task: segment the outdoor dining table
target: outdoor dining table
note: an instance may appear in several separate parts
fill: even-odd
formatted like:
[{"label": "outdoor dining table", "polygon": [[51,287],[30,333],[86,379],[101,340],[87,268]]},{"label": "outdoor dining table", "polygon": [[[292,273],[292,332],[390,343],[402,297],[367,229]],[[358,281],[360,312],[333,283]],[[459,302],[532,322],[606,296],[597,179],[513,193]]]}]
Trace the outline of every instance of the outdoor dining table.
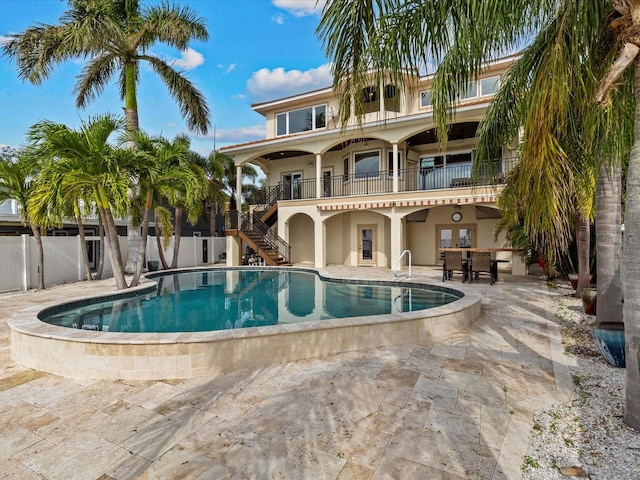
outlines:
[{"label": "outdoor dining table", "polygon": [[[470,274],[472,265],[470,253],[472,252],[488,252],[493,253],[501,251],[513,251],[510,249],[492,249],[470,248],[440,248],[439,250],[443,256],[445,251],[459,251],[463,253],[462,262],[466,272],[465,277]],[[491,258],[490,263],[491,272],[496,282],[498,279],[498,263],[508,263],[510,260]]]}]

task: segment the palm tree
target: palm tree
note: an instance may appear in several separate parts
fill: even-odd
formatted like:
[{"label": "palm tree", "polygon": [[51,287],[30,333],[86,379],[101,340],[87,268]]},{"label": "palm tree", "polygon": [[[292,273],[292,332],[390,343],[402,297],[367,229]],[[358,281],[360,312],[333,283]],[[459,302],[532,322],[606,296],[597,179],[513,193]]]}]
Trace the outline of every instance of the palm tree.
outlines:
[{"label": "palm tree", "polygon": [[[640,345],[640,265],[637,258],[640,245],[640,75],[633,79],[628,67],[640,68],[640,44],[633,33],[640,25],[640,3],[620,0],[579,1],[517,0],[502,3],[491,0],[442,2],[427,0],[408,0],[402,3],[391,0],[332,0],[326,5],[318,31],[329,55],[334,58],[334,88],[341,93],[341,119],[347,119],[353,102],[356,113],[361,112],[359,91],[365,87],[368,70],[372,68],[378,77],[388,74],[397,85],[403,85],[409,72],[402,67],[439,63],[432,86],[434,117],[440,132],[445,132],[459,93],[466,83],[477,76],[487,61],[535,36],[534,43],[554,45],[553,59],[524,55],[514,68],[523,71],[514,78],[525,79],[527,74],[538,70],[543,88],[534,90],[506,119],[513,129],[524,125],[523,158],[547,164],[547,172],[556,171],[552,176],[540,174],[539,182],[551,179],[556,184],[586,169],[573,170],[572,162],[584,158],[574,154],[582,150],[586,161],[597,159],[599,163],[617,165],[624,156],[629,105],[635,105],[635,131],[628,172],[623,264],[624,278],[624,317],[628,359],[625,422],[635,428],[640,428],[640,374],[638,352]],[[594,139],[578,150],[579,141],[590,138]],[[599,109],[595,107],[594,96],[604,106]],[[584,117],[574,124],[575,113]],[[595,96],[594,82],[599,87]]]},{"label": "palm tree", "polygon": [[[150,212],[164,200],[176,209],[176,225],[175,229],[166,215],[161,214],[156,217],[162,226],[162,230],[168,239],[167,232],[176,231],[174,246],[174,256],[171,268],[176,266],[179,247],[179,231],[178,222],[181,222],[183,208],[187,209],[190,221],[197,219],[200,205],[205,191],[202,173],[187,163],[190,142],[187,136],[179,135],[172,141],[159,137],[150,137],[139,131],[135,136],[129,138],[136,143],[139,161],[131,168],[131,174],[137,178],[141,194],[140,198],[145,200],[141,205],[142,221],[142,245],[146,245]],[[141,275],[144,262],[144,249],[140,249],[136,270],[130,286],[136,286]]]},{"label": "palm tree", "polygon": [[[236,196],[237,168],[233,159],[227,155],[214,151],[210,156],[210,161],[219,163],[222,167],[223,175],[222,180],[225,190],[230,200],[230,210],[241,210],[244,196],[248,191],[248,185],[243,183],[240,201],[238,206]],[[243,179],[248,179],[252,181],[258,177],[258,173],[252,165],[246,164],[241,167],[241,172]]]},{"label": "palm tree", "polygon": [[[110,257],[117,288],[122,289],[127,287],[125,279],[119,240],[114,217],[124,215],[127,211],[129,204],[127,193],[131,187],[132,179],[129,169],[137,155],[132,150],[115,147],[109,143],[109,139],[124,128],[124,121],[111,115],[102,115],[90,119],[77,130],[70,129],[64,125],[49,121],[38,122],[30,129],[29,136],[32,150],[40,156],[55,160],[47,170],[48,180],[51,185],[60,184],[60,190],[70,195],[77,196],[90,191],[105,228]],[[49,200],[47,194],[39,199],[34,199],[36,203],[45,203]]]},{"label": "palm tree", "polygon": [[[209,110],[203,95],[185,76],[160,57],[150,54],[149,50],[157,43],[164,43],[184,51],[192,40],[208,40],[208,34],[203,19],[186,6],[182,8],[164,3],[157,7],[143,8],[138,0],[68,0],[69,8],[63,15],[58,25],[36,25],[15,36],[3,45],[3,54],[16,61],[20,78],[37,85],[47,78],[55,66],[74,58],[88,59],[78,78],[74,91],[78,108],[83,108],[104,90],[107,84],[117,75],[120,95],[125,104],[126,128],[130,133],[139,129],[137,94],[140,67],[145,63],[157,74],[177,103],[190,129],[205,134],[210,124]],[[128,269],[135,269],[133,258],[140,255],[141,241],[135,225],[130,225]],[[134,187],[130,193],[135,196],[138,192]]]},{"label": "palm tree", "polygon": [[192,151],[189,158],[189,163],[197,166],[203,171],[206,178],[207,191],[205,201],[206,206],[205,210],[209,212],[210,236],[213,237],[217,234],[217,228],[216,221],[220,206],[225,204],[229,198],[224,191],[226,187],[223,182],[224,174],[224,168],[220,160],[221,155],[218,151],[214,151],[206,158]]},{"label": "palm tree", "polygon": [[186,6],[182,8],[164,3],[158,7],[142,8],[138,0],[68,0],[69,8],[62,16],[58,25],[36,25],[15,36],[3,45],[3,54],[16,61],[20,78],[37,85],[47,78],[55,66],[75,58],[87,59],[87,63],[80,74],[74,90],[77,106],[82,109],[101,92],[117,73],[121,99],[125,102],[127,130],[132,131],[138,129],[137,85],[141,63],[148,63],[163,82],[178,105],[190,129],[205,134],[210,124],[208,108],[204,97],[182,73],[174,69],[170,63],[149,52],[156,43],[165,43],[181,50],[186,50],[191,40],[208,40],[208,35],[203,19]]},{"label": "palm tree", "polygon": [[48,217],[44,215],[37,218],[32,213],[28,201],[36,184],[33,180],[37,172],[36,161],[24,151],[3,151],[0,155],[0,203],[9,200],[15,200],[22,215],[23,223],[29,226],[35,239],[36,247],[38,281],[38,289],[45,289],[44,270],[44,255],[41,234],[41,228],[48,226]]}]

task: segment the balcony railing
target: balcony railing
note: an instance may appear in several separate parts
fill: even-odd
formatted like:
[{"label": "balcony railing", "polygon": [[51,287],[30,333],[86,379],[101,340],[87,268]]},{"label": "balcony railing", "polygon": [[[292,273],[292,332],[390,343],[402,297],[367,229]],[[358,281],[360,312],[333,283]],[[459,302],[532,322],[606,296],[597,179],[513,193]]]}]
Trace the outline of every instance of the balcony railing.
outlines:
[{"label": "balcony railing", "polygon": [[[398,170],[398,192],[408,192],[495,185],[504,183],[505,176],[515,163],[516,159],[500,159],[493,164],[482,168],[476,176],[472,175],[472,164],[469,162],[440,166],[404,169]],[[361,173],[323,177],[320,184],[322,198],[369,195],[374,194],[393,193],[393,170],[372,172],[365,174]],[[264,195],[273,200],[273,191],[278,193],[278,200],[291,200],[316,199],[316,178],[310,178],[278,183],[277,187],[268,187]]]}]

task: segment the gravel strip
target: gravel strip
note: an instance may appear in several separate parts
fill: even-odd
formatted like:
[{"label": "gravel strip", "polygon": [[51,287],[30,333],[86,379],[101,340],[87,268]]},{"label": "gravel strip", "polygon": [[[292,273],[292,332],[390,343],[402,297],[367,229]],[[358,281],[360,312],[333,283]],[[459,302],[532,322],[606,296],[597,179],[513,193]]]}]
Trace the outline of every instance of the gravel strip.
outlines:
[{"label": "gravel strip", "polygon": [[575,393],[569,402],[536,411],[529,439],[528,449],[521,466],[524,480],[544,480],[578,478],[623,480],[640,479],[640,434],[623,424],[625,385],[625,370],[609,366],[599,353],[591,337],[590,325],[594,318],[583,313],[581,300],[573,296],[573,289],[560,285],[554,298],[556,305],[556,314],[561,326],[562,338],[566,354],[576,356],[577,367],[571,369]]}]

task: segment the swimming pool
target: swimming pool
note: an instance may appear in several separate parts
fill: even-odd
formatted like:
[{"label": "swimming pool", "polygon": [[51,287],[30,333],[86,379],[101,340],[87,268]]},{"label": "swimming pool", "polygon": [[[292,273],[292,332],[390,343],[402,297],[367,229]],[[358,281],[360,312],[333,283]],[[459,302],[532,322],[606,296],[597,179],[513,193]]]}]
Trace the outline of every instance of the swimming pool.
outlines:
[{"label": "swimming pool", "polygon": [[49,324],[86,330],[135,333],[146,332],[191,332],[223,330],[362,316],[383,315],[429,309],[455,301],[462,296],[459,292],[421,285],[401,285],[385,282],[369,283],[324,279],[314,272],[268,269],[207,270],[157,274],[150,277],[158,284],[154,291],[105,301],[89,300],[53,307],[40,313],[39,318]]},{"label": "swimming pool", "polygon": [[[180,379],[225,373],[245,368],[261,369],[267,366],[361,349],[411,343],[429,343],[467,327],[480,315],[481,296],[473,289],[461,283],[460,288],[464,293],[437,285],[435,290],[459,296],[457,300],[432,308],[403,312],[399,307],[387,314],[370,315],[363,311],[360,316],[299,321],[221,330],[166,333],[112,331],[64,327],[43,322],[38,317],[39,313],[61,313],[64,306],[52,303],[15,312],[8,321],[11,332],[11,356],[14,361],[27,367],[77,379],[109,379],[142,380]],[[367,270],[367,281],[358,275],[359,269],[351,270],[357,280],[346,282],[336,275],[344,276],[344,271],[327,269],[313,270],[288,267],[287,272],[311,272],[322,279],[337,283],[339,288],[371,287],[385,284],[395,288],[429,287],[429,279],[389,282],[390,272]],[[125,292],[108,293],[95,300],[82,292],[94,282],[79,282],[76,299],[71,299],[76,307],[90,307],[97,303],[174,289],[174,279],[154,274],[145,284]],[[215,268],[224,278],[224,288],[235,288],[240,282],[242,267]],[[344,302],[332,297],[322,297],[324,289],[314,280],[314,295],[333,308]],[[287,312],[286,295],[280,290],[276,296],[281,305],[280,311]],[[191,269],[193,277],[203,279],[210,269]],[[408,293],[399,299],[394,290],[386,295],[394,298],[397,303],[409,302]],[[289,289],[289,297],[298,295],[299,282],[294,281],[295,287]],[[181,299],[190,294],[188,290],[179,294]],[[243,296],[239,294],[237,306],[241,306]],[[86,325],[93,325],[97,321],[91,320]],[[352,296],[344,294],[342,301]]]}]

